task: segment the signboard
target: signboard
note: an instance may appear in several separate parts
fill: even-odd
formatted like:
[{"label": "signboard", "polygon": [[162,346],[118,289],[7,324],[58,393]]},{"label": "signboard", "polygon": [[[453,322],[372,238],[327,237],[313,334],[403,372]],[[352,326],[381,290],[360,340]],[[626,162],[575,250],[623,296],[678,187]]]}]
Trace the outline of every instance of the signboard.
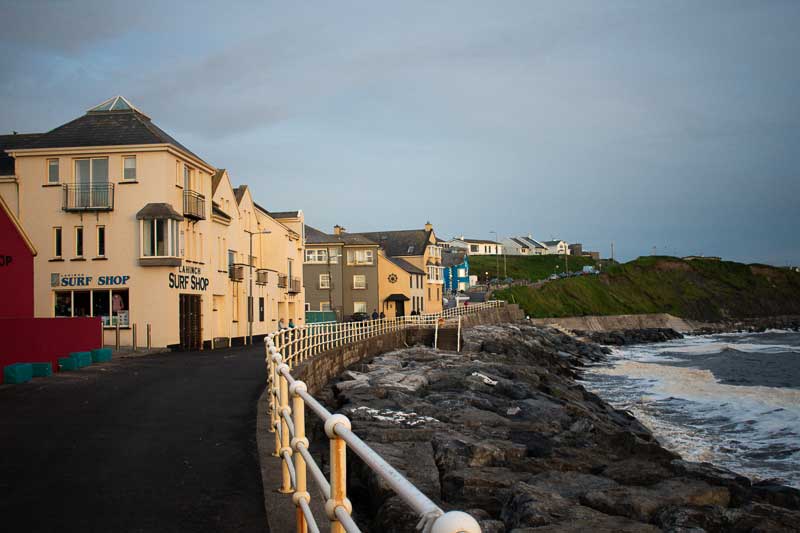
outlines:
[{"label": "signboard", "polygon": [[168,280],[168,287],[181,290],[196,290],[205,291],[209,284],[209,278],[201,276],[202,272],[199,267],[189,266],[180,266],[177,273],[169,273]]},{"label": "signboard", "polygon": [[126,286],[130,278],[130,275],[104,275],[95,277],[82,274],[67,274],[51,273],[51,287],[88,287],[94,284],[101,287],[108,286]]}]

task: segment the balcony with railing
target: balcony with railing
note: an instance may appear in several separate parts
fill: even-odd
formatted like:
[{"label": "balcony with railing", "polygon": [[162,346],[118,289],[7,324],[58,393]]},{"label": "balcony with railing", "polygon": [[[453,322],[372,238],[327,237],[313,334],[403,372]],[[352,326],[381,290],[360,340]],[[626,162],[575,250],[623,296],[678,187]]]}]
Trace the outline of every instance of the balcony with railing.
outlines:
[{"label": "balcony with railing", "polygon": [[278,282],[277,286],[280,288],[287,288],[288,286],[288,276],[284,274],[279,274],[278,277]]},{"label": "balcony with railing", "polygon": [[195,191],[186,189],[183,193],[183,215],[188,218],[199,220],[206,218],[205,211],[205,196]]},{"label": "balcony with railing", "polygon": [[266,270],[258,270],[256,273],[256,283],[260,285],[266,285],[268,282],[268,271]]},{"label": "balcony with railing", "polygon": [[62,209],[65,211],[110,211],[114,209],[114,184],[110,183],[103,183],[99,184],[67,184],[63,185],[63,200]]},{"label": "balcony with railing", "polygon": [[290,278],[288,285],[289,293],[297,294],[301,292],[302,285],[300,278]]}]

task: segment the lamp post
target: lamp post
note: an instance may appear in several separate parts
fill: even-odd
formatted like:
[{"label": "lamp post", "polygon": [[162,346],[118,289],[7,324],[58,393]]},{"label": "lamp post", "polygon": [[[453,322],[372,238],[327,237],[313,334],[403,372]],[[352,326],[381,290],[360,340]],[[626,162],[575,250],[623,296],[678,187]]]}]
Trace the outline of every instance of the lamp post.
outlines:
[{"label": "lamp post", "polygon": [[253,232],[247,230],[243,230],[249,234],[249,254],[248,258],[249,270],[249,291],[247,305],[248,303],[248,343],[252,346],[253,310],[253,250],[253,235],[260,235],[269,234],[272,232],[268,230]]},{"label": "lamp post", "polygon": [[[497,252],[496,244],[495,245],[495,249],[494,249],[496,260],[496,276],[499,280],[499,256]],[[490,231],[489,234],[494,234],[495,238],[495,243],[498,243],[497,242],[498,237],[497,236],[497,232],[495,231]]]}]

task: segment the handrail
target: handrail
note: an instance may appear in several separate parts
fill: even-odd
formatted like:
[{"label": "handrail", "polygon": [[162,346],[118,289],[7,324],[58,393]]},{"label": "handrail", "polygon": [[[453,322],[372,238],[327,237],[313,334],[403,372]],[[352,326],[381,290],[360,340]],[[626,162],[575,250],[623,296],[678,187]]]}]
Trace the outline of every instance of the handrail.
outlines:
[{"label": "handrail", "polygon": [[[295,328],[285,328],[269,335],[265,339],[268,369],[268,387],[271,423],[270,428],[275,434],[275,455],[282,461],[282,480],[280,492],[293,494],[298,533],[319,530],[309,506],[311,496],[307,489],[307,467],[311,472],[311,476],[326,498],[325,509],[333,533],[360,533],[359,528],[351,518],[352,506],[346,495],[346,452],[347,446],[408,505],[420,518],[417,528],[425,533],[480,533],[480,526],[474,518],[460,511],[445,512],[371,448],[352,431],[350,420],[342,414],[333,414],[308,393],[306,384],[290,375],[292,367],[312,357],[337,347],[391,332],[409,329],[438,328],[441,323],[457,318],[460,328],[461,316],[506,305],[501,301],[490,301],[462,307],[451,308],[438,313],[346,323],[327,323],[309,324]],[[305,433],[305,407],[322,420],[330,446],[330,480],[326,478],[309,451],[309,442]]]}]

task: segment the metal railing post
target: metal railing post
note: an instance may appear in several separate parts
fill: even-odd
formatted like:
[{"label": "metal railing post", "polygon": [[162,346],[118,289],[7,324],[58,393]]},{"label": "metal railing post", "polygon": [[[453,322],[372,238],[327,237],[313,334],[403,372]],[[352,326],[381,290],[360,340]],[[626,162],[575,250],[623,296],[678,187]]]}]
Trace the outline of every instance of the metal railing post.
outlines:
[{"label": "metal railing post", "polygon": [[435,321],[435,326],[434,345],[434,349],[438,349],[438,327],[439,323],[437,318]]},{"label": "metal railing post", "polygon": [[133,324],[132,325],[132,348],[135,353],[137,350],[137,324],[135,323]]},{"label": "metal railing post", "polygon": [[325,505],[326,513],[331,521],[331,533],[345,533],[344,527],[336,516],[337,508],[342,507],[348,515],[352,513],[352,505],[346,497],[346,443],[336,432],[336,426],[341,423],[347,430],[351,429],[350,421],[343,415],[334,413],[325,423],[325,432],[330,440],[330,496]]},{"label": "metal railing post", "polygon": [[[280,408],[279,421],[281,429],[280,434],[280,444],[279,457],[283,458],[285,452],[291,453],[289,426],[284,417],[292,414],[289,405],[288,381],[281,371],[282,369],[289,370],[288,364],[282,363],[277,366],[276,371],[278,375],[279,382]],[[288,465],[285,460],[282,460],[282,485],[278,492],[285,493],[292,493],[292,484]]]},{"label": "metal railing post", "polygon": [[151,324],[147,322],[146,329],[146,339],[147,351],[151,350],[152,346],[151,339]]},{"label": "metal railing post", "polygon": [[460,352],[461,343],[460,334],[461,336],[461,331],[462,323],[461,317],[460,314],[458,318],[457,339],[457,352]]},{"label": "metal railing post", "polygon": [[120,320],[118,315],[117,319],[115,331],[115,347],[118,352],[120,349]]},{"label": "metal railing post", "polygon": [[295,435],[291,442],[291,447],[294,452],[293,456],[296,480],[293,501],[296,507],[296,533],[307,533],[307,523],[301,507],[301,499],[310,504],[310,495],[307,489],[307,481],[306,462],[299,450],[298,446],[303,446],[308,450],[309,442],[305,435],[305,421],[304,402],[299,392],[308,390],[303,381],[296,381],[290,386],[289,391],[292,397],[292,412]]}]

